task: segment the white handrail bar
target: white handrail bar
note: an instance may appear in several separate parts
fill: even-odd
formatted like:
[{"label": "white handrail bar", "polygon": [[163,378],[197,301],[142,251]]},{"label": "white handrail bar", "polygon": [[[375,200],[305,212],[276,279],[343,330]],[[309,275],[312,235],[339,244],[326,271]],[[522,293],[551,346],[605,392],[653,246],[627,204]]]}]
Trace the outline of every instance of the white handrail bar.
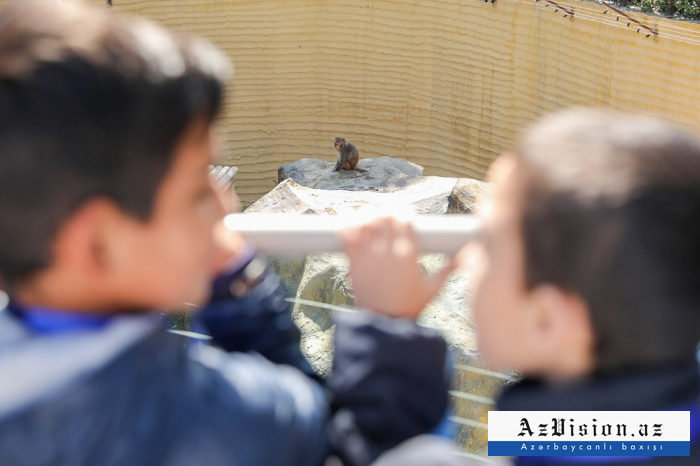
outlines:
[{"label": "white handrail bar", "polygon": [[[230,214],[223,219],[226,227],[241,234],[244,238],[254,244],[265,253],[277,255],[304,254],[319,252],[342,252],[342,245],[338,234],[343,230],[370,220],[367,216],[345,215],[332,216],[328,215],[264,214]],[[481,231],[481,222],[476,216],[464,214],[453,214],[449,215],[416,215],[410,221],[416,234],[421,252],[426,253],[434,253],[455,254],[467,243],[477,237]]]}]

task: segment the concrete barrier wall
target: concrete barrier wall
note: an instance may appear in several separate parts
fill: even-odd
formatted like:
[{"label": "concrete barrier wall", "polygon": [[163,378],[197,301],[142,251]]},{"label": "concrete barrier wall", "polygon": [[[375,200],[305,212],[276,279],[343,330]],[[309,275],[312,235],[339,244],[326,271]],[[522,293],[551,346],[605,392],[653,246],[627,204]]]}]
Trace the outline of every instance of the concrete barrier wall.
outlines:
[{"label": "concrete barrier wall", "polygon": [[[627,28],[625,16],[615,21],[617,14],[599,3],[574,1],[557,2],[575,13],[573,21],[546,0],[498,0],[495,4],[470,0],[115,0],[113,10],[146,15],[173,27],[207,36],[225,50],[235,65],[236,73],[221,125],[221,161],[238,165],[237,186],[246,205],[273,188],[278,165],[307,156],[335,160],[332,138],[342,135],[357,144],[363,157],[396,156],[424,165],[428,174],[482,178],[492,159],[510,147],[519,130],[543,113],[569,105],[606,105],[623,110],[652,112],[700,131],[700,27],[693,23],[672,21],[636,13],[629,13],[660,33],[659,38],[636,32],[636,23]],[[104,6],[105,0],[89,0]]]}]

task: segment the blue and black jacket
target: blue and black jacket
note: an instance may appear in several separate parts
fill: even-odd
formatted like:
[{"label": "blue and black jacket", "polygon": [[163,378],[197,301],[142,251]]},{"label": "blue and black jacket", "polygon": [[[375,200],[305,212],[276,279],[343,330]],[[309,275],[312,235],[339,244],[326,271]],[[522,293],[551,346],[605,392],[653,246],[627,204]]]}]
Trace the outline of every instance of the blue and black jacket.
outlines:
[{"label": "blue and black jacket", "polygon": [[628,411],[683,410],[690,411],[690,435],[691,447],[690,456],[682,457],[634,457],[630,456],[620,457],[573,456],[569,457],[521,457],[516,459],[516,464],[524,466],[577,465],[616,466],[683,466],[700,465],[700,370],[696,361],[687,361],[656,368],[647,368],[595,375],[581,382],[566,386],[551,386],[533,379],[526,379],[517,383],[504,392],[498,401],[498,409],[506,411]]},{"label": "blue and black jacket", "polygon": [[[390,319],[364,313],[338,316],[333,374],[325,381],[313,375],[299,348],[299,334],[275,277],[265,272],[243,297],[231,295],[229,286],[219,286],[209,307],[200,314],[219,347],[192,348],[179,336],[167,332],[155,314],[125,314],[106,317],[91,317],[42,309],[26,309],[15,303],[0,313],[0,466],[170,465],[317,466],[333,455],[346,465],[365,465],[406,439],[433,429],[445,413],[447,402],[447,382],[444,375],[446,345],[439,336],[408,321]],[[236,272],[216,282],[225,285],[236,279]]]}]

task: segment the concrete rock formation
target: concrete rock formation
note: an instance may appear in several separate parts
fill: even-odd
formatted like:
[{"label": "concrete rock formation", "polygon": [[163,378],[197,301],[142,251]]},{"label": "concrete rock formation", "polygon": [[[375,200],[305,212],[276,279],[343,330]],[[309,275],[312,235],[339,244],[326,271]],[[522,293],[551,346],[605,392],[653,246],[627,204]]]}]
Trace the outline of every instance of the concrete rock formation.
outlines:
[{"label": "concrete rock formation", "polygon": [[493,194],[493,188],[490,184],[480,181],[472,179],[462,178],[458,179],[448,200],[448,204],[447,213],[456,213],[475,214],[477,208],[482,202],[491,198]]},{"label": "concrete rock formation", "polygon": [[390,205],[393,212],[399,209],[410,209],[422,214],[473,213],[479,202],[492,194],[490,184],[477,180],[424,176],[422,167],[407,161],[390,157],[382,157],[377,159],[362,159],[359,164],[368,172],[347,171],[333,172],[331,162],[307,158],[282,166],[278,170],[279,184],[270,192],[248,208],[245,212],[335,214],[369,208],[383,209]]},{"label": "concrete rock formation", "polygon": [[423,177],[425,171],[420,166],[404,160],[391,157],[382,157],[374,159],[361,159],[357,166],[364,169],[366,173],[350,170],[332,171],[334,164],[329,162],[312,158],[306,158],[284,165],[278,169],[278,183],[291,178],[300,185],[311,188],[329,190],[393,192],[403,188],[419,177]]}]

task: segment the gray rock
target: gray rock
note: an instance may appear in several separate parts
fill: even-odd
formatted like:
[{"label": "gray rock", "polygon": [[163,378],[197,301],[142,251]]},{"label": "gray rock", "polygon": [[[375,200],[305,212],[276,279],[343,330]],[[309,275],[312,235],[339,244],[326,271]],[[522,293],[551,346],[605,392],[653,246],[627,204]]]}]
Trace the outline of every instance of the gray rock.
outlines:
[{"label": "gray rock", "polygon": [[278,184],[272,191],[246,209],[245,213],[284,213],[315,214],[324,212],[327,210],[316,211],[308,205],[299,197],[299,190],[300,186],[292,180],[290,179]]},{"label": "gray rock", "polygon": [[286,179],[247,209],[245,213],[265,213],[338,214],[371,208],[390,211],[409,210],[424,214],[439,214],[447,212],[449,196],[456,184],[457,178],[429,177],[417,177],[401,188],[387,186],[385,190],[381,180],[373,180],[375,190],[341,190],[313,189],[298,184],[291,179]]},{"label": "gray rock", "polygon": [[335,164],[327,161],[311,158],[304,158],[299,160],[282,166],[278,168],[278,184],[290,178],[302,186],[313,188],[316,182],[326,173],[332,170]]},{"label": "gray rock", "polygon": [[448,199],[448,204],[447,213],[456,213],[471,214],[476,213],[475,209],[483,200],[491,198],[493,194],[493,186],[489,183],[472,179],[460,178],[456,183]]},{"label": "gray rock", "polygon": [[390,157],[382,157],[374,159],[361,159],[357,166],[366,171],[348,170],[333,171],[334,163],[311,158],[306,158],[284,165],[278,169],[278,183],[291,178],[300,185],[311,188],[329,190],[392,192],[402,189],[424,175],[424,170],[420,166],[404,160]]},{"label": "gray rock", "polygon": [[[337,306],[353,307],[356,303],[347,277],[348,269],[348,260],[341,254],[313,254],[308,256],[304,262],[304,270],[296,290],[296,299]],[[321,306],[298,302],[294,304],[293,315],[295,322],[302,332],[302,351],[310,362],[317,373],[324,377],[329,375],[332,367],[334,326],[332,320],[333,311]]]}]

